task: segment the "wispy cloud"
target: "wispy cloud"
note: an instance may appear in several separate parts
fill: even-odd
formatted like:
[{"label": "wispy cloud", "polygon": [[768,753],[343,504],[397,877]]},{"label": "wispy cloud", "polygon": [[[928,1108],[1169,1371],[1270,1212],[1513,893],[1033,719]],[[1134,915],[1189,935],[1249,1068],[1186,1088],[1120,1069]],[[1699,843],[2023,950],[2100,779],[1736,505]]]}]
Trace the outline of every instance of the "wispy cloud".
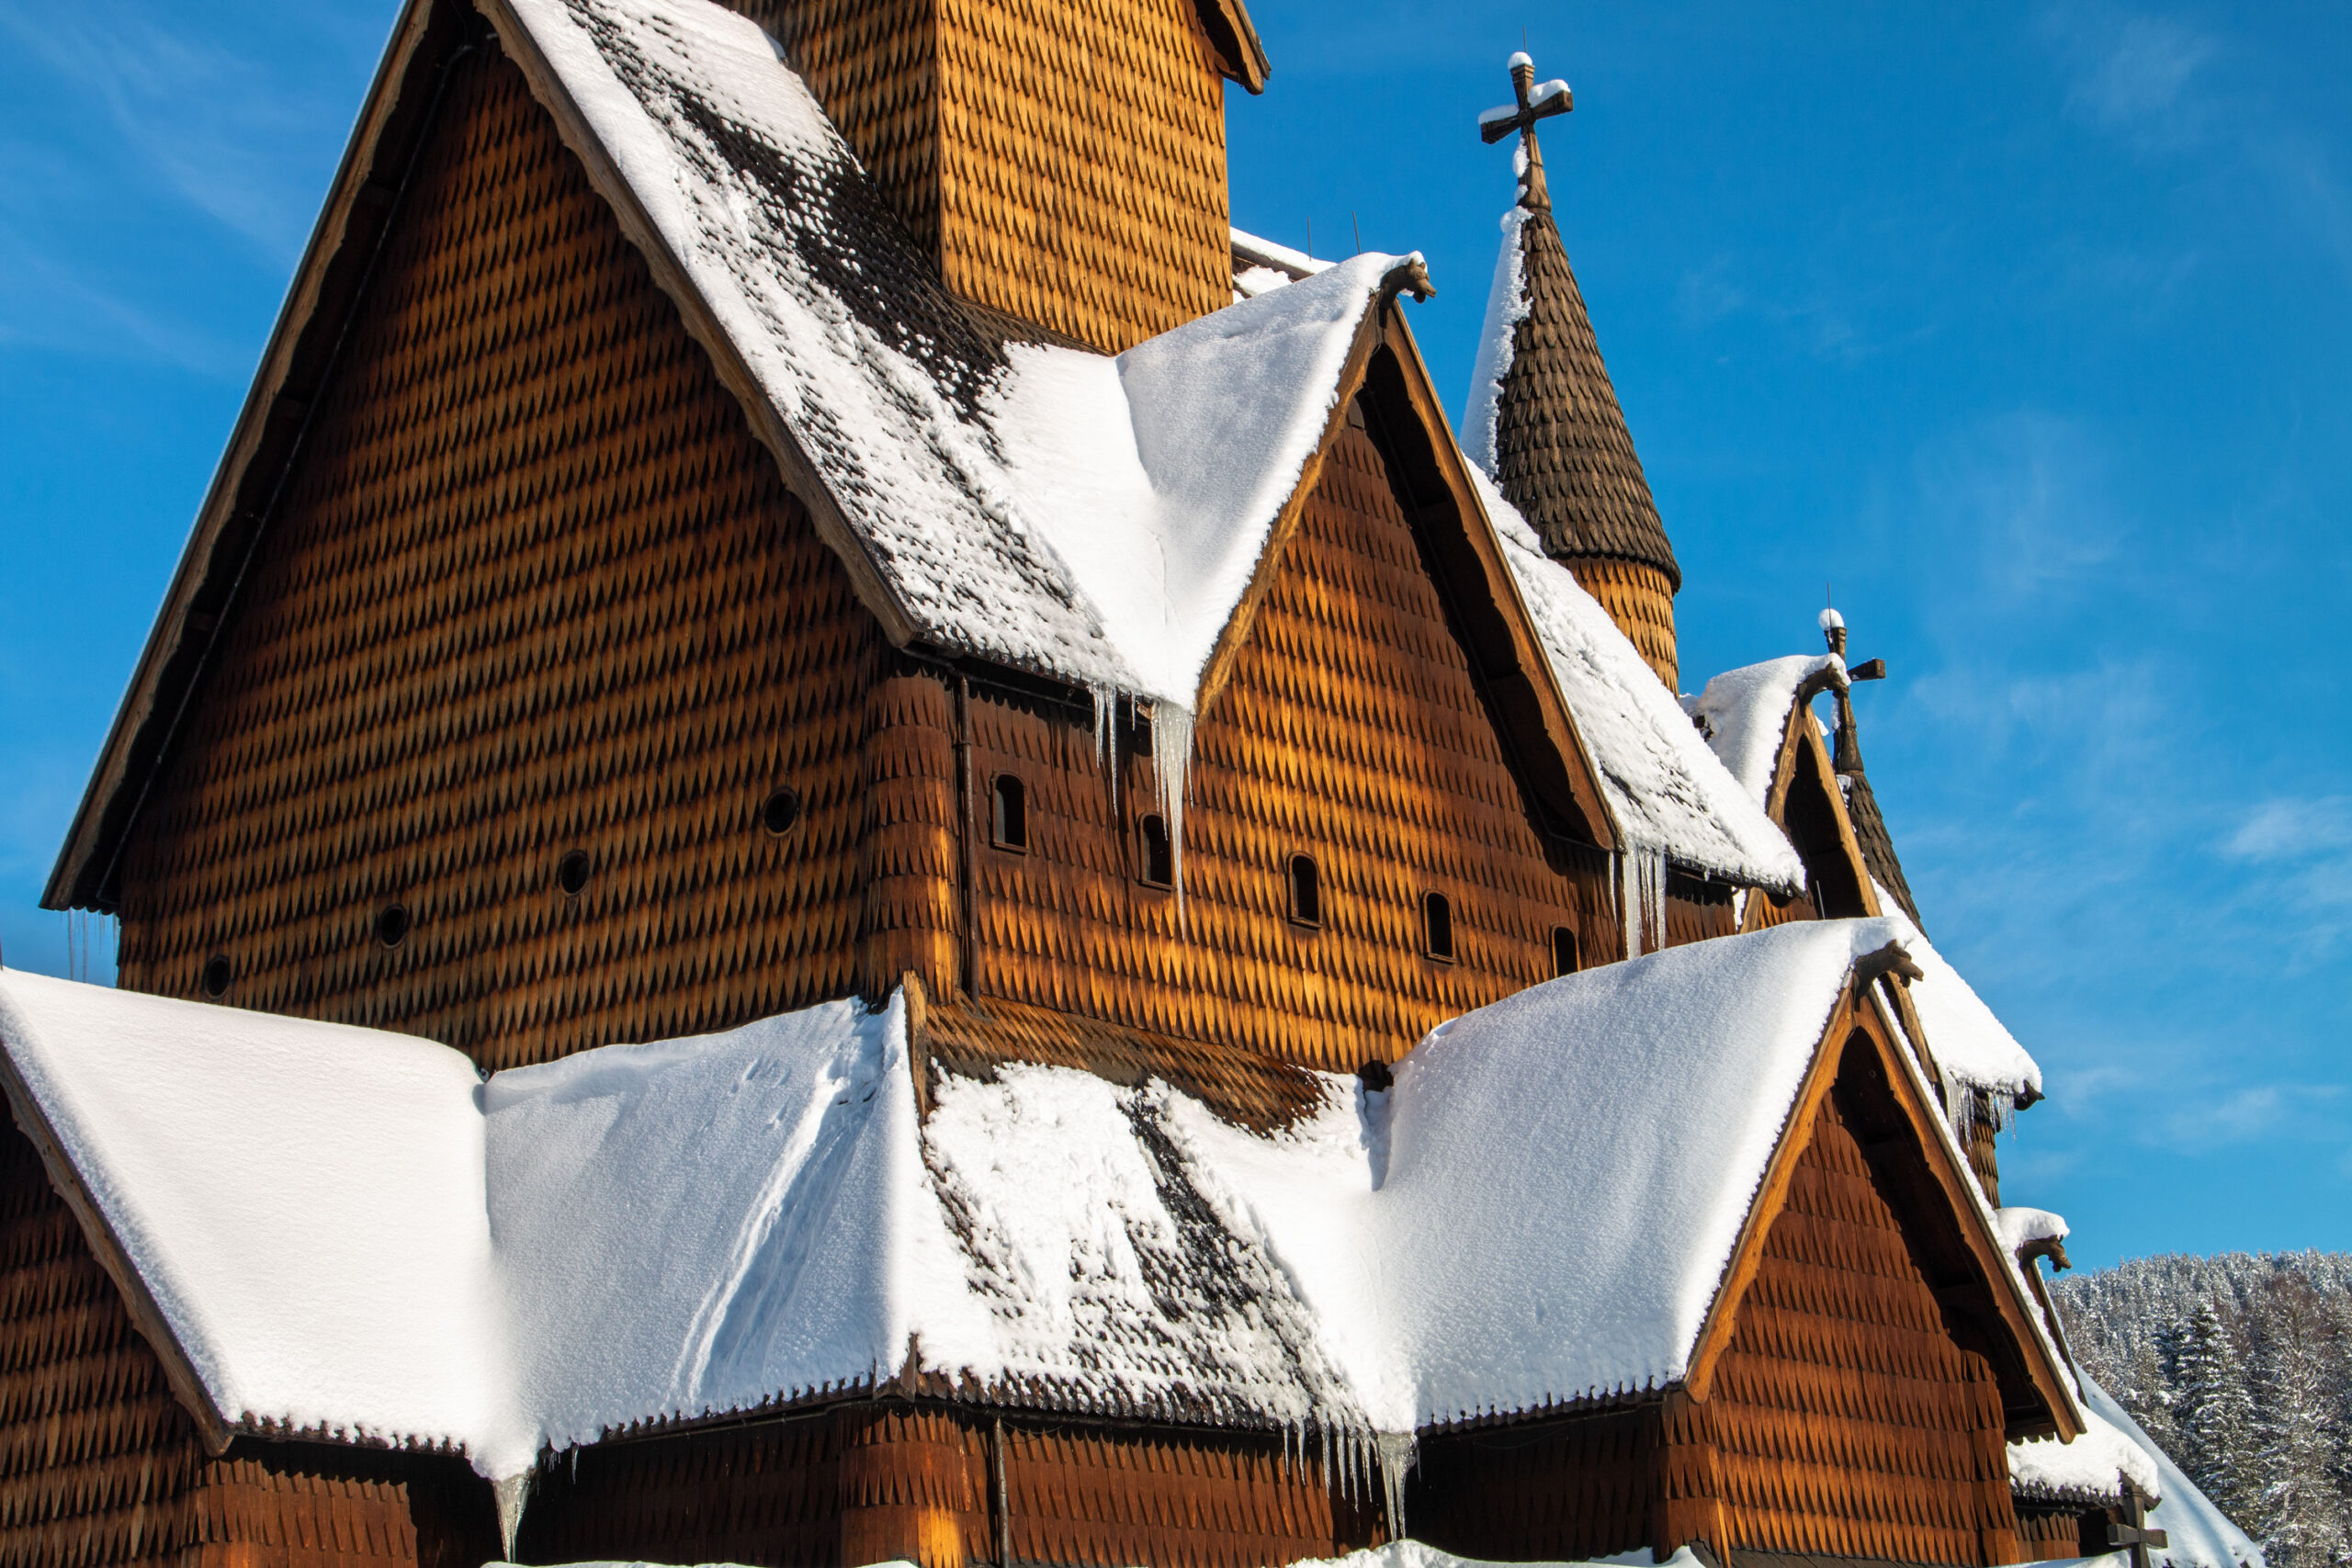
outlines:
[{"label": "wispy cloud", "polygon": [[1922,448],[1913,463],[1920,524],[1941,535],[1939,555],[1973,560],[1984,592],[1966,597],[1975,614],[1991,604],[2006,612],[2101,579],[2121,553],[2131,527],[2113,497],[2104,448],[2080,422],[2040,409],[2023,407],[1987,418]]},{"label": "wispy cloud", "polygon": [[2209,133],[2212,105],[2198,90],[2208,67],[2222,51],[2218,39],[2170,17],[2132,13],[2111,6],[2076,3],[2052,6],[2043,17],[2043,29],[2073,68],[2067,106],[2102,128],[2149,150],[2192,146]]},{"label": "wispy cloud", "polygon": [[2226,39],[2165,15],[2133,10],[2102,0],[2064,0],[2042,12],[2041,29],[2065,69],[2067,108],[2143,156],[2204,156],[2224,160],[2251,178],[2236,187],[2264,196],[2312,239],[2352,278],[2352,194],[2326,141],[2282,118],[2261,94],[2233,88],[2222,78],[2231,54]]},{"label": "wispy cloud", "polygon": [[289,261],[306,235],[322,176],[322,130],[330,152],[335,136],[323,123],[339,114],[321,87],[189,31],[186,17],[112,0],[85,0],[81,5],[32,11],[17,5],[0,6],[0,38],[96,101],[135,162],[199,210],[281,262]]},{"label": "wispy cloud", "polygon": [[2281,952],[2289,967],[2300,968],[2328,960],[2352,937],[2352,797],[2339,795],[2310,798],[2275,798],[2252,807],[2220,845],[2225,857],[2255,868],[2234,901],[2249,919],[2276,920]]}]

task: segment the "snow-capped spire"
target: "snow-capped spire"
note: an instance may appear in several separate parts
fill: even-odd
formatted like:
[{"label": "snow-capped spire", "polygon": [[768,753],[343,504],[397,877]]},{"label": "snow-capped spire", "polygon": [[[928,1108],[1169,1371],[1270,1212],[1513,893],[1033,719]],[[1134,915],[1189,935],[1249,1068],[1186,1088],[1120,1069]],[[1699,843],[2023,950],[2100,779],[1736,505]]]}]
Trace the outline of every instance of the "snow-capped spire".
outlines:
[{"label": "snow-capped spire", "polygon": [[1510,62],[1516,101],[1481,115],[1481,139],[1490,144],[1518,132],[1519,199],[1503,220],[1504,235],[1463,433],[1463,446],[1541,536],[1547,554],[1569,567],[1631,638],[1671,690],[1677,682],[1673,602],[1680,574],[1597,345],[1589,315],[1553,217],[1534,128],[1540,119],[1569,112],[1574,99],[1565,82],[1536,83],[1532,60],[1516,53]]}]

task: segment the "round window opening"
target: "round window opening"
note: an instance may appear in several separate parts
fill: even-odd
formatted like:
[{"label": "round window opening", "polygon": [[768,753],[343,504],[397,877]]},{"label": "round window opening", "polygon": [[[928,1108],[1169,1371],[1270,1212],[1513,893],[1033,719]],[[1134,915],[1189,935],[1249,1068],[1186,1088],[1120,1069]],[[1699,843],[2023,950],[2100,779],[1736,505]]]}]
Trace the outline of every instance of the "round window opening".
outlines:
[{"label": "round window opening", "polygon": [[207,997],[217,999],[224,995],[232,980],[232,965],[226,955],[215,955],[208,960],[201,970],[200,980],[201,988]]},{"label": "round window opening", "polygon": [[387,948],[395,948],[401,945],[409,933],[411,923],[410,914],[403,906],[396,903],[386,907],[376,919],[375,931],[379,941]]},{"label": "round window opening", "polygon": [[788,787],[780,787],[768,796],[761,809],[761,824],[769,835],[782,837],[796,825],[801,814],[801,803],[797,792]]},{"label": "round window opening", "polygon": [[589,880],[591,866],[589,856],[584,851],[575,850],[565,853],[560,861],[557,870],[558,885],[566,897],[576,897],[584,887]]}]

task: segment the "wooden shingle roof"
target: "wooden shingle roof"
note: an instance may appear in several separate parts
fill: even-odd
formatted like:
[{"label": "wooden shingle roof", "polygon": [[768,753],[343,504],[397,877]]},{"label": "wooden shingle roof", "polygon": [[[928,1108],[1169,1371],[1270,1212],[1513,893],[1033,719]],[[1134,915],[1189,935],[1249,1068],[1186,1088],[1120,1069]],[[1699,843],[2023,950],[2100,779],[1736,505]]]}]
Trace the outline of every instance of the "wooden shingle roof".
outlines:
[{"label": "wooden shingle roof", "polygon": [[1537,529],[1549,554],[1565,561],[1595,557],[1629,559],[1657,567],[1679,588],[1680,572],[1600,352],[1585,302],[1549,209],[1524,210],[1517,238],[1526,314],[1516,325],[1514,350],[1498,398],[1492,472],[1501,491]]}]

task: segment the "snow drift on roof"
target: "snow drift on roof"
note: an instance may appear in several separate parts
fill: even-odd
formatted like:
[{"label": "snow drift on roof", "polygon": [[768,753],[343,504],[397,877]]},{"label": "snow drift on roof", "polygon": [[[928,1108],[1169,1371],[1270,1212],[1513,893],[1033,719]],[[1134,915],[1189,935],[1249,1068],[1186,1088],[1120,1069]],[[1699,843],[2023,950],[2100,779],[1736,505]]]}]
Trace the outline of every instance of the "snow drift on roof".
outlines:
[{"label": "snow drift on roof", "polygon": [[472,1064],[447,1047],[409,1037],[150,997],[0,970],[0,1034],[11,1064],[221,1416],[364,1440],[466,1440],[502,1432],[506,1414],[497,1394],[504,1354],[484,1191],[483,1130]]},{"label": "snow drift on roof", "polygon": [[1475,363],[1468,404],[1462,423],[1461,446],[1475,466],[1490,476],[1495,468],[1498,423],[1502,391],[1515,358],[1517,327],[1531,314],[1532,306],[1526,285],[1521,229],[1533,215],[1529,209],[1515,204],[1500,219],[1502,239]]},{"label": "snow drift on roof", "polygon": [[599,1049],[480,1082],[458,1054],[413,1039],[6,974],[0,976],[0,1039],[218,1407],[234,1423],[462,1447],[487,1474],[515,1475],[538,1454],[650,1422],[736,1412],[893,1383],[1012,1405],[1317,1432],[1361,1454],[1369,1435],[1659,1386],[1679,1379],[1852,960],[1893,937],[1888,921],[1807,921],[1670,950],[1552,982],[1442,1026],[1397,1066],[1390,1091],[1329,1076],[1321,1111],[1272,1139],[1239,1130],[1161,1084],[1125,1089],[1069,1067],[1004,1066],[992,1081],[937,1076],[929,1120],[918,1122],[903,1010],[838,1002],[699,1039]]},{"label": "snow drift on roof", "polygon": [[2038,1098],[2042,1092],[2041,1069],[1986,1005],[1907,918],[1898,902],[1884,888],[1875,888],[1881,909],[1899,929],[1901,942],[1926,975],[1909,987],[1932,1057],[1951,1083],[1984,1093],[1996,1101],[1996,1121],[2016,1102]]},{"label": "snow drift on roof", "polygon": [[1375,1427],[1391,1431],[1668,1384],[1683,1377],[1723,1272],[1854,959],[1893,938],[1883,921],[1818,921],[1682,946],[1545,983],[1442,1026],[1396,1067],[1395,1088],[1330,1110],[1283,1136],[1260,1140],[1193,1109],[1180,1118],[1229,1225],[1254,1230],[1307,1303]]},{"label": "snow drift on roof", "polygon": [[1840,689],[1849,683],[1844,660],[1834,654],[1791,656],[1730,671],[1713,677],[1702,694],[1684,702],[1708,743],[1749,796],[1762,806],[1768,803],[1790,715],[1800,692],[1820,681]]},{"label": "snow drift on roof", "polygon": [[2119,1497],[2126,1480],[2151,1497],[2162,1495],[2155,1459],[2143,1445],[2100,1414],[2095,1406],[2086,1410],[2086,1429],[2074,1439],[2063,1443],[2052,1437],[2007,1444],[2011,1487],[2016,1494],[2031,1498],[2092,1503]]},{"label": "snow drift on roof", "polygon": [[1207,659],[1247,590],[1282,509],[1295,491],[1338,405],[1340,376],[1365,317],[1419,258],[1364,254],[1171,330],[1116,357],[1056,347],[1016,345],[1009,350],[1013,371],[987,406],[1024,515],[1033,516],[1088,603],[1095,606],[1139,694],[1192,707]]},{"label": "snow drift on roof", "polygon": [[1476,466],[1470,474],[1546,649],[1565,700],[1595,765],[1613,819],[1626,844],[1698,872],[1792,893],[1804,886],[1804,867],[1785,836],[1723,765],[1631,641],[1564,566],[1545,556],[1531,526]]},{"label": "snow drift on roof", "polygon": [[2030,1244],[2041,1241],[2064,1242],[2069,1234],[2069,1227],[2064,1217],[2049,1211],[2027,1206],[2006,1206],[1995,1212],[1999,1233],[2005,1247],[2012,1255]]}]

